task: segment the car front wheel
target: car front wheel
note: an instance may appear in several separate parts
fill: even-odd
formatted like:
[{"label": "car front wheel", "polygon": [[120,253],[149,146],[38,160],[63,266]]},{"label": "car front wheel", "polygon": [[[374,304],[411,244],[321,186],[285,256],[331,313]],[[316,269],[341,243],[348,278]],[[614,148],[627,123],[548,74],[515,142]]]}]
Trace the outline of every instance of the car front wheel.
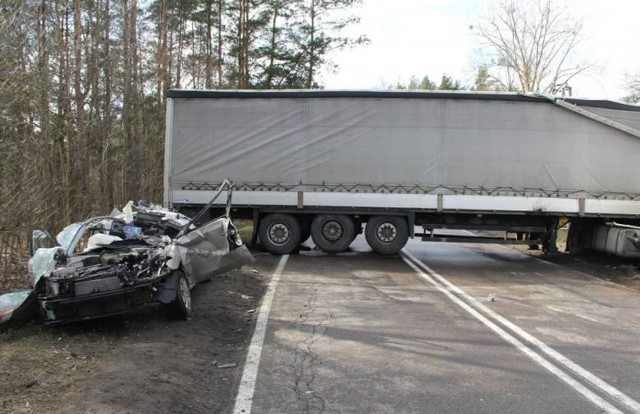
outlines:
[{"label": "car front wheel", "polygon": [[182,319],[190,318],[192,310],[191,293],[189,283],[182,271],[176,271],[178,278],[176,286],[176,298],[171,304],[173,315]]}]

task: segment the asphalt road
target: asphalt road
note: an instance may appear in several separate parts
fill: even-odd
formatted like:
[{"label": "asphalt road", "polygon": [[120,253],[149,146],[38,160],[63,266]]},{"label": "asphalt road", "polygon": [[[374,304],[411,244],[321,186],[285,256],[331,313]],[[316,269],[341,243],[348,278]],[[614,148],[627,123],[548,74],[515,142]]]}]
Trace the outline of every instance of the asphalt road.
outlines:
[{"label": "asphalt road", "polygon": [[262,308],[256,331],[259,337],[263,318],[264,344],[255,337],[236,405],[236,413],[565,413],[640,412],[640,312],[638,292],[499,246],[410,242],[401,256],[383,257],[371,253],[359,239],[354,252],[331,256],[311,251],[285,258],[264,301],[271,302],[267,323],[266,305]]}]

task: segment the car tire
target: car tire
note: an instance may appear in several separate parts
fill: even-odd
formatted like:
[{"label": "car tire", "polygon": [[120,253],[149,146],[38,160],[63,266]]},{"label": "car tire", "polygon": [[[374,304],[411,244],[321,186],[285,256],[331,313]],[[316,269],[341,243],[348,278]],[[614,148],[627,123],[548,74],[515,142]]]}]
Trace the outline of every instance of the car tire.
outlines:
[{"label": "car tire", "polygon": [[176,299],[170,304],[171,308],[171,312],[175,317],[186,320],[191,316],[192,310],[191,292],[188,280],[187,279],[182,271],[176,271],[177,276],[176,287]]},{"label": "car tire", "polygon": [[302,235],[300,225],[298,221],[294,216],[286,214],[269,214],[260,221],[259,230],[259,235],[260,241],[265,250],[273,254],[283,255],[290,253],[300,245]]},{"label": "car tire", "polygon": [[373,216],[367,222],[365,230],[365,235],[367,242],[372,249],[377,253],[385,255],[389,255],[397,253],[404,247],[408,240],[409,232],[407,221],[403,217],[395,216]]},{"label": "car tire", "polygon": [[355,226],[353,220],[348,215],[317,215],[314,219],[311,225],[311,236],[313,241],[316,246],[325,252],[330,253],[337,253],[345,251],[349,247],[355,236]]}]

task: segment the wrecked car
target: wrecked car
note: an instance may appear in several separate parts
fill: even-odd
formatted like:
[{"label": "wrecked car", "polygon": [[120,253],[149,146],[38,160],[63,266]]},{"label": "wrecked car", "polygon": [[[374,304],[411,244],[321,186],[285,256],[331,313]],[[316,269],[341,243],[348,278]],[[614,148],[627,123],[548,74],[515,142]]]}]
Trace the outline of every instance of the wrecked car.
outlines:
[{"label": "wrecked car", "polygon": [[[58,234],[55,240],[43,230],[32,230],[30,249],[30,270],[34,278],[34,290],[24,302],[33,301],[46,324],[58,324],[138,311],[148,307],[164,305],[175,317],[188,318],[191,313],[191,289],[200,282],[253,261],[251,254],[241,240],[229,217],[231,190],[231,184],[226,182],[208,206],[193,219],[160,207],[141,202],[137,206],[129,202],[121,214],[117,211],[111,215],[91,218],[83,222],[69,225]],[[224,188],[228,190],[227,214],[199,226],[194,225]]]}]

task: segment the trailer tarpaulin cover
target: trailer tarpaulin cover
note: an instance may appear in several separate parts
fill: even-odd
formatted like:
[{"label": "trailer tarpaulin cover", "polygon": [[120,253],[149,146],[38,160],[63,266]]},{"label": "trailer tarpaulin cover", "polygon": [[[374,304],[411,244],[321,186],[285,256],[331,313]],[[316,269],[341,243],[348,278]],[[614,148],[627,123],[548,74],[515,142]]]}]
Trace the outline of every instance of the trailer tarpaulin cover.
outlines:
[{"label": "trailer tarpaulin cover", "polygon": [[[210,183],[228,176],[238,184],[259,182],[292,185],[381,184],[494,190],[507,187],[523,194],[536,191],[585,192],[591,197],[609,193],[640,194],[640,139],[546,102],[528,100],[472,99],[466,94],[459,98],[417,99],[356,97],[226,98],[174,98],[171,137],[171,187],[178,188],[188,183]],[[618,117],[638,123],[640,112],[628,111]],[[620,111],[606,110],[607,115]]]}]

